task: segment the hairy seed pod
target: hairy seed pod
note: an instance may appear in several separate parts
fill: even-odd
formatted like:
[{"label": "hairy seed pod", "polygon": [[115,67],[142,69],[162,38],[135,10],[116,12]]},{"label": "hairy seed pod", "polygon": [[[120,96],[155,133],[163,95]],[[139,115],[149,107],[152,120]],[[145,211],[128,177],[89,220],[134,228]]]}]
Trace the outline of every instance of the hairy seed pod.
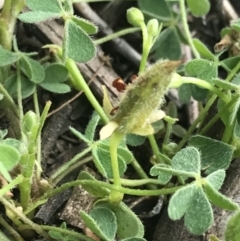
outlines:
[{"label": "hairy seed pod", "polygon": [[165,92],[166,92],[171,82],[172,76],[176,68],[180,65],[181,61],[159,61],[146,71],[142,74],[128,87],[116,113],[112,118],[112,121],[118,123],[118,131],[125,133],[131,133],[135,130],[146,126],[147,122],[151,120],[152,114],[157,110],[161,103]]}]

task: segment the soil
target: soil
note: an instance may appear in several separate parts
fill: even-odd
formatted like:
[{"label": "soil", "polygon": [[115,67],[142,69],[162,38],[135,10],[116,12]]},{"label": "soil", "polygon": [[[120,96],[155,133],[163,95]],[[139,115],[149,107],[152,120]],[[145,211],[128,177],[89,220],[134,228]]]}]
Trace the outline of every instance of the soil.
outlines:
[{"label": "soil", "polygon": [[[48,118],[43,131],[42,142],[43,176],[47,179],[59,167],[80,151],[85,148],[84,144],[71,134],[68,127],[71,126],[82,132],[85,130],[86,126],[92,115],[93,109],[83,93],[73,101],[68,101],[78,93],[75,91],[62,95],[53,94],[39,89],[39,99],[41,110],[48,99],[52,101],[51,111],[55,110],[64,104],[66,105]],[[86,64],[77,64],[100,103],[102,99],[101,85],[106,85],[109,91],[112,102],[117,106],[118,94],[111,84],[113,80],[120,76],[126,81],[130,80],[131,76],[137,73],[140,60],[141,44],[141,33],[129,34],[123,38],[108,42],[99,47],[97,55],[94,60]],[[133,210],[140,216],[145,226],[146,232],[145,238],[149,241],[194,241],[207,240],[207,236],[196,237],[189,234],[185,229],[182,221],[176,222],[170,221],[167,215],[165,201],[160,198],[147,198],[139,199],[135,197],[126,196],[124,201],[130,206],[134,206]],[[39,209],[34,218],[34,222],[58,226],[65,221],[69,227],[82,233],[83,225],[78,218],[78,210],[88,210],[93,200],[83,189],[78,187],[66,191],[51,199]],[[99,34],[93,36],[94,40],[109,34],[112,31],[118,31],[129,26],[126,20],[126,11],[129,7],[138,5],[136,1],[114,1],[110,2],[93,3],[89,6],[83,3],[75,3],[75,10],[77,14],[92,21],[99,26]],[[19,22],[16,29],[18,42],[20,50],[27,52],[38,51],[41,58],[52,55],[45,49],[40,49],[43,45],[51,42],[57,44],[61,43],[63,30],[61,22],[49,21],[38,25],[23,24]],[[215,43],[219,41],[221,28],[229,24],[229,18],[222,12],[221,1],[212,0],[212,10],[205,18],[195,18],[189,16],[192,32],[212,50]],[[225,186],[222,191],[231,196],[240,195],[234,192],[236,185],[240,186],[240,165],[235,161],[229,171]],[[150,146],[147,142],[140,148],[135,147],[131,149],[144,169],[148,173],[151,165],[148,158],[152,155]],[[172,92],[167,95],[167,100],[173,100],[177,103],[180,121],[183,126],[188,127],[190,120],[189,106],[183,105],[176,99],[176,95]],[[80,170],[86,169],[91,172],[97,172],[93,164],[86,164],[70,173],[62,182],[67,182],[76,178]],[[224,214],[216,209],[216,225],[212,230],[216,234],[220,234],[222,230],[219,219]],[[34,106],[30,98],[23,102],[25,110],[29,110]],[[0,119],[0,128],[6,128],[10,125],[3,115]],[[130,166],[125,176],[133,178],[138,176]],[[240,16],[240,8],[239,1],[231,0],[236,11]],[[40,237],[36,236],[30,240],[37,241],[45,241]],[[158,211],[153,211],[154,207],[160,207]],[[161,144],[161,137],[157,140]]]}]

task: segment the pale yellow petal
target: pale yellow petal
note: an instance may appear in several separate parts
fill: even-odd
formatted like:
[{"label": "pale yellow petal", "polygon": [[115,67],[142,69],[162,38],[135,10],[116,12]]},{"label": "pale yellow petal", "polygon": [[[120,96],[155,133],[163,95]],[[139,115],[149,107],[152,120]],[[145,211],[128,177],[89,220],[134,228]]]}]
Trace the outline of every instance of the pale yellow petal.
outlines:
[{"label": "pale yellow petal", "polygon": [[143,127],[138,129],[134,129],[134,130],[130,132],[133,134],[144,136],[150,135],[154,133],[154,130],[152,126],[150,126],[152,125],[148,123]]},{"label": "pale yellow petal", "polygon": [[100,140],[102,140],[106,139],[111,136],[114,131],[115,131],[118,126],[118,124],[116,122],[112,121],[109,122],[109,123],[102,127],[102,129],[100,131]]},{"label": "pale yellow petal", "polygon": [[166,115],[164,111],[160,110],[157,110],[155,111],[149,116],[148,121],[150,123],[152,123],[164,118]]}]

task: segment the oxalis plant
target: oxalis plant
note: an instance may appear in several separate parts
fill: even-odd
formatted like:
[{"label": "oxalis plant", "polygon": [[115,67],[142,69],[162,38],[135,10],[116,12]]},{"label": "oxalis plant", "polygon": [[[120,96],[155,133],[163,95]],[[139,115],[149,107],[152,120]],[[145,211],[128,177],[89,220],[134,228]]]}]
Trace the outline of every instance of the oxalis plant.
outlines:
[{"label": "oxalis plant", "polygon": [[[100,40],[93,41],[89,35],[97,32],[97,26],[73,14],[72,1],[44,0],[15,1],[9,0],[4,2],[0,17],[0,107],[11,124],[9,130],[0,130],[0,173],[1,180],[0,201],[5,208],[5,215],[0,217],[0,239],[4,241],[14,240],[18,241],[29,240],[33,230],[47,240],[92,240],[92,238],[68,229],[65,222],[59,227],[36,224],[32,220],[37,209],[51,197],[71,187],[80,185],[96,198],[90,213],[79,210],[79,214],[88,228],[102,240],[144,240],[144,228],[140,220],[123,201],[124,194],[140,196],[157,196],[169,194],[168,212],[170,219],[177,220],[183,218],[185,225],[190,232],[196,235],[201,235],[209,229],[214,221],[212,205],[234,213],[228,221],[223,239],[227,241],[240,241],[240,212],[238,203],[219,192],[225,178],[225,171],[233,160],[240,156],[239,133],[240,128],[239,111],[240,100],[239,89],[240,77],[238,73],[240,68],[239,46],[240,21],[232,22],[230,26],[222,31],[222,40],[215,45],[215,55],[200,41],[191,37],[186,18],[188,9],[194,16],[201,16],[207,13],[210,7],[208,0],[178,0],[171,2],[160,1],[156,2],[139,0],[139,8],[130,8],[127,12],[127,20],[133,27],[116,33]],[[41,111],[37,100],[39,87],[58,94],[69,92],[73,88],[83,91],[95,110],[85,132],[81,133],[70,126],[71,133],[87,144],[87,148],[75,156],[60,168],[47,180],[42,178],[41,157],[41,132],[51,105],[49,101]],[[103,87],[103,107],[97,102],[76,65],[76,62],[87,62],[95,56],[96,45],[122,35],[141,30],[143,39],[142,56],[138,76],[131,84],[127,85],[119,78],[113,84],[119,92],[123,92],[118,108],[112,106],[105,87]],[[17,19],[26,23],[40,23],[46,20],[60,18],[64,21],[64,34],[62,46],[48,45],[44,48],[50,48],[54,55],[55,62],[37,61],[36,53],[24,53],[19,50],[14,32]],[[186,132],[177,124],[175,103],[169,103],[165,112],[160,109],[164,104],[164,95],[169,88],[179,88],[179,97],[185,104],[192,97],[198,101],[201,108],[200,114]],[[180,39],[189,44],[195,58],[186,64],[173,54],[167,59],[162,47],[170,35],[174,36],[176,46],[180,45]],[[128,145],[139,146],[148,138],[153,154],[153,165],[150,171],[151,178],[145,173],[132,153],[128,150]],[[85,156],[90,154],[99,173],[108,181],[100,181],[87,172],[81,172],[76,181],[69,182],[57,187],[58,183],[73,169],[86,163]],[[224,124],[223,134],[216,140],[206,136],[219,120]],[[139,180],[123,179],[128,164],[132,165],[139,176]],[[28,97],[33,99],[34,110],[25,113],[23,109],[23,100]],[[147,59],[152,49],[159,59],[153,66],[147,68]],[[217,102],[217,113],[206,122],[209,110]],[[228,76],[224,79],[218,78],[218,66],[224,67]],[[154,134],[160,131],[165,134],[162,144],[156,141]],[[100,120],[104,124],[99,133],[100,139],[96,141],[95,132]],[[13,199],[12,188],[19,188],[19,199]],[[171,133],[181,138],[180,143],[174,143],[171,139]],[[221,59],[222,53],[227,51],[231,54],[229,58]],[[143,13],[149,14],[146,22]],[[216,236],[212,236],[212,240],[219,240]],[[147,189],[136,188],[145,185]],[[163,9],[158,14],[155,9]],[[178,31],[181,25],[183,31]],[[179,7],[172,8],[173,4]],[[26,13],[25,6],[29,9]]]}]

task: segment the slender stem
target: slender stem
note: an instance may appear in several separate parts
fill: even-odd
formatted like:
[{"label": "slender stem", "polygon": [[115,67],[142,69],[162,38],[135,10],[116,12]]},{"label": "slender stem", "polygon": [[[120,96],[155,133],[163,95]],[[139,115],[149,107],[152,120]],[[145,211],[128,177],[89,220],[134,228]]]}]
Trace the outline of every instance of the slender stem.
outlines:
[{"label": "slender stem", "polygon": [[179,142],[177,150],[179,150],[178,151],[182,149],[182,148],[188,140],[190,136],[196,128],[199,123],[203,121],[208,111],[217,97],[216,95],[213,95],[209,100],[204,108],[199,115],[194,121],[192,125],[190,127],[187,132],[184,136],[180,143]]},{"label": "slender stem", "polygon": [[17,70],[17,97],[18,103],[19,115],[20,123],[22,123],[24,112],[23,113],[22,97],[21,79],[21,70],[20,63],[18,60],[16,64]]},{"label": "slender stem", "polygon": [[223,135],[221,139],[222,142],[229,143],[233,135],[232,134],[235,126],[236,120],[237,122],[236,117],[234,121],[230,126],[229,122],[229,118],[228,121],[228,122],[224,131]]},{"label": "slender stem", "polygon": [[[113,133],[110,138],[110,151],[111,161],[113,176],[114,185],[117,186],[121,187],[121,180],[120,178],[118,156],[117,151],[118,147],[124,136],[124,135],[116,131],[116,132]],[[122,201],[123,197],[122,193],[116,192],[117,191],[112,191],[109,196],[109,199],[111,203],[115,203],[117,204]]]},{"label": "slender stem", "polygon": [[164,139],[163,144],[166,145],[169,143],[170,136],[172,131],[172,123],[168,122],[167,123],[167,128]]},{"label": "slender stem", "polygon": [[0,197],[3,196],[12,189],[16,186],[23,181],[23,175],[18,175],[17,177],[8,184],[4,186],[1,187],[0,192]]},{"label": "slender stem", "polygon": [[41,228],[41,226],[34,223],[18,210],[17,210],[15,206],[11,204],[8,200],[3,197],[0,197],[0,201],[5,207],[7,209],[11,210],[16,216],[17,217],[21,219],[25,224],[27,224],[32,227],[33,231],[34,230],[40,235],[48,240],[52,240],[51,239],[47,233]]},{"label": "slender stem", "polygon": [[[19,233],[15,231],[15,230],[12,226],[8,224],[2,216],[0,216],[0,223],[14,239],[16,241],[24,241],[24,240],[20,235]],[[3,241],[5,240],[0,240]]]},{"label": "slender stem", "polygon": [[103,110],[101,106],[98,102],[93,94],[90,89],[80,72],[76,64],[73,60],[69,59],[67,59],[65,64],[67,69],[68,69],[73,86],[78,90],[83,90],[89,101],[100,116],[104,123],[108,123],[108,118],[106,114]]},{"label": "slender stem", "polygon": [[149,135],[148,138],[149,141],[153,152],[157,159],[159,159],[157,157],[159,153],[160,152],[155,138],[154,135]]},{"label": "slender stem", "polygon": [[160,185],[162,184],[158,181],[160,180],[148,178],[147,179],[133,180],[125,179],[121,179],[121,183],[122,185],[131,187],[140,186],[148,184],[153,184]]},{"label": "slender stem", "polygon": [[213,125],[221,116],[223,114],[233,105],[234,105],[236,101],[239,97],[240,96],[235,96],[232,100],[221,109],[204,127],[204,128],[198,133],[202,135],[206,133],[209,129],[209,128],[213,126]]},{"label": "slender stem", "polygon": [[[38,163],[36,171],[36,178],[38,182],[40,181],[41,177],[42,170],[38,167],[41,167],[41,155],[42,157],[41,150],[41,135],[38,135],[37,142],[37,163]],[[39,122],[40,120],[40,114],[38,98],[37,91],[37,87],[36,87],[34,92],[33,95],[33,99],[35,112],[37,116]]]},{"label": "slender stem", "polygon": [[136,32],[142,30],[138,27],[131,27],[133,28],[128,28],[114,33],[107,36],[94,41],[95,44],[98,45],[102,44],[108,41],[110,41],[116,38],[127,34]]},{"label": "slender stem", "polygon": [[51,176],[50,181],[51,179],[53,183],[55,183],[59,176],[63,173],[72,165],[88,153],[92,150],[92,146],[91,146],[87,148],[83,151],[84,152],[79,153],[76,155],[69,161],[62,166]]},{"label": "slender stem", "polygon": [[74,163],[66,169],[54,179],[54,186],[58,183],[68,174],[77,169],[81,166],[89,162],[90,160],[91,162],[93,158],[94,157],[91,156],[87,157],[81,160]]},{"label": "slender stem", "polygon": [[61,192],[74,186],[83,185],[87,185],[103,187],[112,190],[126,194],[138,196],[156,196],[168,194],[171,194],[175,192],[179,189],[185,186],[186,185],[174,187],[158,189],[154,190],[134,189],[127,188],[113,185],[102,181],[90,180],[79,180],[75,181],[66,183],[50,192],[49,192],[42,196],[40,200],[47,199],[52,197]]},{"label": "slender stem", "polygon": [[179,0],[181,14],[183,27],[186,37],[186,38],[191,49],[196,59],[199,59],[200,57],[200,55],[195,47],[193,43],[192,38],[189,27],[187,20],[187,12],[185,6],[185,0]]},{"label": "slender stem", "polygon": [[[145,173],[143,169],[135,158],[134,157],[131,163],[132,166],[140,178],[141,177],[143,179],[147,179],[149,178],[147,174]],[[156,189],[156,186],[152,184],[146,184],[146,185],[148,189],[152,189],[152,190]]]},{"label": "slender stem", "polygon": [[240,68],[240,62],[238,62],[238,64],[231,70],[226,79],[226,82],[230,82],[232,78],[236,75]]},{"label": "slender stem", "polygon": [[[75,240],[82,240],[91,241],[95,241],[95,240],[89,237],[78,232],[77,234],[77,232],[66,229],[61,228],[57,227],[44,225],[40,225],[40,227],[44,230],[51,231],[55,231],[60,233],[64,235],[72,237]],[[68,240],[70,240],[69,237]]]},{"label": "slender stem", "polygon": [[209,83],[203,80],[197,78],[191,77],[183,77],[175,73],[174,80],[171,85],[170,88],[177,88],[183,84],[185,84],[189,83],[194,84],[205,89],[207,89],[211,91],[217,95],[226,103],[230,102],[229,101],[229,97],[220,90]]}]

